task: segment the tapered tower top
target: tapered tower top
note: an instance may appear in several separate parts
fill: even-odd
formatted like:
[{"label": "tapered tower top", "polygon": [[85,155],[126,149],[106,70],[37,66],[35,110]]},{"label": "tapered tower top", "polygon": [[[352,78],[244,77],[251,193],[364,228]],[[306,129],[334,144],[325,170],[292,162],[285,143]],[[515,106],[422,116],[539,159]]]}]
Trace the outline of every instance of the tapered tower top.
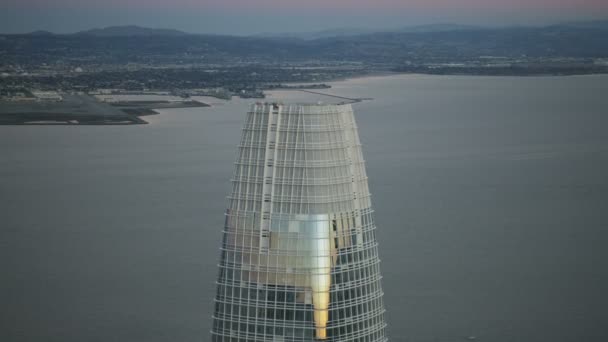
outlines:
[{"label": "tapered tower top", "polygon": [[350,104],[259,102],[252,105],[247,113],[234,170],[224,233],[213,329],[213,342],[268,341],[357,341],[386,342],[379,266],[369,190],[354,115]]}]

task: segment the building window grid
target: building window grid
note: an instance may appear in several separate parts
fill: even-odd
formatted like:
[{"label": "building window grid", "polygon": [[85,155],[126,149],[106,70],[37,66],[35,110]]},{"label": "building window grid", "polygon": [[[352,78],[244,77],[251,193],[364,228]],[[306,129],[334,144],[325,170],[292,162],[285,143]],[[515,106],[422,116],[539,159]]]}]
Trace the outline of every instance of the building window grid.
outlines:
[{"label": "building window grid", "polygon": [[[220,321],[249,325],[255,324],[267,326],[271,324],[276,327],[275,322],[282,322],[279,326],[287,328],[308,328],[303,323],[293,320],[290,321],[286,320],[282,321],[278,318],[286,318],[284,312],[271,317],[263,317],[252,318],[244,313],[254,308],[243,307],[236,304],[226,304],[223,310],[229,314],[214,314],[213,317]],[[355,314],[354,308],[350,308],[353,312],[349,312],[348,307],[340,310],[343,312],[342,317],[349,317],[341,321],[336,321],[329,325],[328,328],[335,329],[339,329],[345,327],[353,327],[360,324],[367,324],[372,325],[376,322],[381,321],[385,311],[382,307],[369,312]],[[278,312],[275,308],[274,312]],[[381,304],[375,304],[378,306]],[[281,317],[278,315],[284,315]]]},{"label": "building window grid", "polygon": [[[359,328],[355,329],[351,327],[342,327],[338,329],[346,332],[339,337],[340,341],[359,341],[366,338],[370,341],[386,341],[387,339],[384,335],[386,324],[382,323],[375,323],[377,324],[370,325],[364,329]],[[237,341],[268,341],[268,335],[261,333],[249,333],[247,332],[235,334],[233,329],[221,329],[217,328],[211,332],[218,337],[241,338]],[[311,341],[305,337],[294,337],[293,341]],[[271,329],[276,331],[274,326],[266,326],[265,332],[269,332]],[[313,330],[311,329],[301,329],[304,330]],[[328,341],[332,341],[331,337]]]},{"label": "building window grid", "polygon": [[[331,314],[335,317],[330,320],[328,327],[334,328],[355,323],[363,322],[374,317],[383,315],[385,310],[381,305],[380,297],[376,297],[353,306],[331,308]],[[257,316],[253,314],[260,306],[248,306],[244,303],[229,301],[221,301],[217,300],[216,304],[222,304],[217,307],[224,307],[223,313],[215,312],[214,318],[233,321],[241,320],[246,323],[266,324],[274,321],[277,317]],[[283,309],[288,310],[285,315],[290,315],[289,319],[285,318],[284,323],[287,327],[302,328],[310,327],[308,321],[299,321],[294,319],[295,314],[300,314],[311,317],[313,309],[307,308],[303,308],[299,306],[289,305],[267,307],[271,310]],[[350,309],[357,310],[357,314],[349,313],[345,312]],[[243,309],[240,313],[236,312],[237,308]],[[362,309],[367,306],[370,309]],[[247,310],[251,311],[248,315]]]},{"label": "building window grid", "polygon": [[[236,229],[238,232],[237,234],[239,239],[243,239],[240,242],[241,246],[245,246],[249,243],[249,249],[254,250],[252,243],[253,243],[253,239],[248,239],[245,235],[245,230],[249,230],[250,232],[255,231],[255,228],[251,229],[248,229],[240,225],[240,222],[236,221]],[[238,297],[236,295],[236,290],[233,289],[232,295],[236,298],[234,299],[238,298],[238,302],[245,300],[246,307],[243,312],[249,316],[249,311],[254,305],[258,304],[254,302],[248,297],[245,297],[244,294],[249,292],[244,292],[244,290],[239,290]],[[339,274],[346,274],[347,279],[353,278],[362,277],[366,276],[367,272],[370,272],[366,269],[356,271],[352,270],[341,272],[335,272],[337,273],[332,272],[332,275]],[[263,167],[263,156],[260,156],[259,153],[261,152],[259,147],[256,151],[262,162],[256,162],[253,160],[251,160],[253,165],[248,165],[247,172],[247,176],[243,178],[251,178],[260,179],[259,175],[251,176],[252,169],[260,166],[261,163]],[[299,194],[299,196],[303,196],[306,192],[310,191],[310,188],[305,188],[306,184],[296,184],[291,189],[292,198]],[[375,251],[370,253],[370,252],[366,250],[362,253],[352,252],[353,258],[355,260],[363,259],[361,255],[366,255],[372,259],[374,255],[378,255]],[[297,147],[299,143],[303,144],[305,149],[310,146],[314,145],[315,142],[306,141],[306,136],[302,137],[296,137],[295,141]],[[246,185],[247,189],[254,193],[258,193],[261,192],[260,186],[258,186],[262,184],[258,184]],[[223,274],[228,274],[229,271],[232,276],[230,278],[240,278],[244,275],[239,272],[238,277],[235,270],[224,270]],[[300,208],[296,208],[295,206],[287,207],[286,206],[287,212],[299,212],[295,209],[300,209],[300,213],[303,208],[301,208],[305,206],[300,203]],[[301,130],[301,123],[302,125],[301,112],[300,115],[296,115],[297,119],[296,130]],[[250,201],[258,199],[259,196],[252,195],[254,196],[247,196],[242,201]],[[245,262],[245,253],[239,254],[241,264]],[[298,186],[301,188],[294,196],[294,188]],[[369,231],[373,231],[375,228],[371,223]],[[283,306],[283,310],[286,310],[288,307],[286,303]],[[252,147],[254,144],[256,138],[252,137]],[[245,205],[246,208],[250,210],[251,206]],[[228,260],[229,256],[226,254],[223,255],[228,259],[223,260]],[[233,326],[232,328],[238,329],[240,326]],[[329,154],[331,155],[336,151],[330,151]],[[309,170],[308,169],[301,171],[307,173]],[[373,235],[366,236],[366,241],[370,236],[374,236]],[[301,253],[297,250],[296,255],[298,255]],[[316,119],[320,120],[320,116],[317,116]],[[290,170],[288,171],[296,172],[295,168],[294,170]],[[244,172],[240,172],[240,176],[242,176]],[[253,153],[253,148],[252,150],[247,153]],[[241,279],[240,285],[244,284]],[[307,125],[306,120],[304,120],[304,124]],[[253,173],[260,173],[257,170]],[[229,257],[233,257],[238,254],[235,254]],[[293,123],[288,120],[288,124]],[[305,163],[307,166],[311,163]],[[240,187],[245,185],[239,184]],[[354,234],[349,234],[347,235],[351,236]],[[245,171],[245,168],[240,169]],[[362,216],[362,221],[365,220]],[[238,322],[242,321],[239,318]],[[277,324],[273,327],[276,328]],[[316,137],[313,134],[312,137]],[[313,157],[315,156],[313,151]],[[285,157],[287,163],[287,157]],[[307,179],[304,176],[303,179]],[[373,248],[375,250],[375,244]],[[345,286],[342,283],[341,286]],[[257,122],[262,121],[261,119]],[[357,266],[352,265],[356,268]],[[330,117],[329,115],[325,117]],[[317,135],[320,137],[321,135]],[[239,210],[235,210],[238,212]],[[265,302],[266,304],[269,302]],[[266,307],[269,305],[265,305]],[[263,130],[260,131],[263,132]],[[273,330],[276,331],[276,329]],[[295,335],[292,336],[295,337]]]},{"label": "building window grid", "polygon": [[[334,310],[355,306],[360,304],[369,303],[382,297],[383,293],[380,288],[380,283],[378,279],[374,283],[365,284],[365,294],[362,294],[358,297],[346,300],[342,303],[331,303],[331,309]],[[247,300],[241,303],[239,299],[231,296],[224,295],[224,296],[218,296],[215,300],[220,303],[236,303],[245,304],[249,303],[253,306],[257,306],[257,304],[265,303],[265,299]],[[350,293],[356,288],[351,289],[347,289],[339,291],[331,291],[329,295],[340,298],[350,297]],[[293,305],[295,309],[301,309],[305,308],[307,304],[290,301]],[[307,291],[308,290],[302,291],[286,291],[284,295],[296,296]],[[269,307],[274,309],[282,305],[269,305]],[[219,286],[225,286],[226,288],[231,287],[220,283]],[[233,286],[230,292],[235,291]],[[228,288],[224,291],[227,295]]]},{"label": "building window grid", "polygon": [[[336,280],[336,288],[343,289],[349,289],[358,287],[360,285],[364,285],[372,283],[376,280],[380,280],[382,278],[379,271],[379,265],[380,261],[376,259],[371,259],[359,262],[354,269],[342,271],[338,270],[330,272],[332,279],[341,279],[340,283]],[[304,270],[290,270],[289,267],[276,267],[256,265],[251,265],[247,262],[241,265],[245,265],[248,268],[255,268],[254,272],[265,273],[288,273],[292,275],[309,275],[308,271]],[[249,269],[245,269],[240,265],[223,261],[218,265],[226,270],[235,271],[253,271]],[[351,275],[358,271],[365,272],[370,279],[365,279],[361,277],[354,277]],[[289,255],[292,257],[298,258],[301,256]],[[222,283],[222,278],[217,282]],[[346,277],[353,278],[350,280]]]}]

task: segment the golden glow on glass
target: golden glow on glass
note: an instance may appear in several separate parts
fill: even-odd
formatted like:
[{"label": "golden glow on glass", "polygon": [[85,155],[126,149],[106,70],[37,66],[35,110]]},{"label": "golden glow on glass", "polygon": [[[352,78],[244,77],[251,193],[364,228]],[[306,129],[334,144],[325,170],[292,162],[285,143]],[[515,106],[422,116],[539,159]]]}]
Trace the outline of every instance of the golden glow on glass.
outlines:
[{"label": "golden glow on glass", "polygon": [[331,282],[330,274],[331,270],[330,237],[330,228],[329,221],[327,218],[323,221],[314,221],[312,240],[311,266],[311,281],[310,285],[313,295],[314,319],[316,330],[316,338],[321,339],[326,339],[326,330],[328,318],[328,311],[330,298],[329,293]]},{"label": "golden glow on glass", "polygon": [[[288,215],[291,217],[274,217],[269,236],[270,240],[268,254],[259,254],[259,265],[265,265],[291,270],[286,274],[268,271],[250,272],[252,280],[269,285],[283,285],[304,287],[309,289],[314,310],[313,318],[316,330],[316,338],[321,339],[327,338],[326,329],[329,316],[328,312],[330,300],[332,257],[335,253],[335,248],[331,244],[332,238],[330,221],[328,215]],[[250,254],[245,254],[245,269],[256,269]],[[234,241],[246,241],[236,237]]]}]

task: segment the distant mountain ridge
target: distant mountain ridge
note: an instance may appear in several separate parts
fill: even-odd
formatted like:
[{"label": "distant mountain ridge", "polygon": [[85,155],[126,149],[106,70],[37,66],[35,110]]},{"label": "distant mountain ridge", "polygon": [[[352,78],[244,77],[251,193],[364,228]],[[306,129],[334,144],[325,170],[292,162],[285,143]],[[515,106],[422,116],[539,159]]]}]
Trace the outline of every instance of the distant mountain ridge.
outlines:
[{"label": "distant mountain ridge", "polygon": [[531,68],[527,65],[535,65],[535,73],[608,73],[608,20],[583,23],[566,23],[551,26],[487,27],[465,27],[445,24],[411,28],[400,31],[367,32],[345,29],[323,33],[329,36],[313,39],[286,37],[273,37],[190,34],[175,30],[145,28],[129,26],[90,30],[74,34],[52,34],[37,32],[27,35],[0,35],[0,65],[19,65],[25,62],[34,65],[72,62],[76,65],[98,64],[121,65],[128,63],[151,66],[176,62],[185,65],[239,65],[247,64],[272,65],[278,63],[315,63],[341,64],[404,71],[402,72],[472,73],[527,74]]},{"label": "distant mountain ridge", "polygon": [[285,38],[309,40],[321,39],[325,38],[344,37],[360,35],[369,34],[377,32],[377,30],[368,29],[362,28],[336,28],[319,31],[307,32],[288,32],[282,33],[268,32],[255,34],[250,37],[265,38]]},{"label": "distant mountain ridge", "polygon": [[394,31],[399,32],[423,33],[432,32],[441,32],[454,31],[471,30],[475,30],[492,29],[491,27],[487,27],[471,25],[467,25],[448,23],[440,23],[436,24],[429,24],[423,25],[407,26]]},{"label": "distant mountain ridge", "polygon": [[337,28],[311,32],[297,32],[275,33],[262,33],[253,35],[253,37],[268,38],[291,38],[309,40],[328,38],[348,37],[387,32],[404,33],[425,33],[432,32],[455,31],[481,29],[492,29],[486,27],[469,25],[465,25],[446,23],[442,23],[438,24],[418,25],[391,29],[377,29],[350,27]]},{"label": "distant mountain ridge", "polygon": [[391,33],[400,34],[398,33],[420,34],[450,32],[475,31],[481,32],[486,31],[516,29],[528,29],[532,30],[555,29],[608,29],[608,20],[598,20],[594,21],[570,22],[541,26],[505,26],[501,27],[470,25],[448,23],[444,23],[404,26],[399,28],[387,29],[371,29],[352,27],[328,29],[327,30],[308,32],[302,32],[262,33],[253,35],[250,37],[265,38],[282,38],[311,40],[333,38],[341,38],[369,35]]},{"label": "distant mountain ridge", "polygon": [[[293,39],[312,40],[334,38],[340,38],[391,33],[421,34],[432,33],[470,31],[485,32],[499,30],[520,30],[524,29],[535,30],[575,29],[584,30],[608,30],[608,20],[597,20],[593,21],[584,21],[566,22],[557,24],[541,26],[514,26],[494,27],[445,23],[405,26],[400,28],[386,29],[378,29],[349,27],[328,29],[319,31],[305,32],[260,33],[247,36],[252,38]],[[126,25],[122,26],[111,26],[103,28],[95,28],[66,35],[98,37],[150,37],[154,36],[163,37],[175,37],[208,35],[229,37],[229,35],[222,35],[191,33],[169,28],[151,28],[133,25]],[[44,36],[61,35],[43,30],[38,30],[25,34],[33,36]]]},{"label": "distant mountain ridge", "polygon": [[37,30],[29,33],[28,34],[28,35],[39,36],[50,36],[55,34],[49,31],[43,30]]},{"label": "distant mountain ridge", "polygon": [[596,20],[592,21],[569,22],[567,22],[549,26],[552,27],[565,27],[569,28],[590,29],[599,29],[608,30],[608,20]]},{"label": "distant mountain ridge", "polygon": [[75,33],[75,35],[85,36],[104,37],[139,36],[186,36],[191,34],[185,32],[173,29],[157,28],[149,28],[132,25],[128,25],[124,26],[113,26],[102,28],[96,28]]}]

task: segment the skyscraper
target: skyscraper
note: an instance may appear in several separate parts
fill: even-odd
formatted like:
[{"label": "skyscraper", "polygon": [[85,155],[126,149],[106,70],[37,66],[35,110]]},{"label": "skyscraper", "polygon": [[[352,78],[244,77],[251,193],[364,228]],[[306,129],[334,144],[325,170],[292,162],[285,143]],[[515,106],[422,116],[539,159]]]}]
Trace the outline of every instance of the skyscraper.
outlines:
[{"label": "skyscraper", "polygon": [[365,168],[351,104],[324,105],[306,104],[257,103],[253,105],[247,115],[237,156],[223,235],[212,331],[213,342],[269,341],[386,341],[383,301],[375,230]]}]

